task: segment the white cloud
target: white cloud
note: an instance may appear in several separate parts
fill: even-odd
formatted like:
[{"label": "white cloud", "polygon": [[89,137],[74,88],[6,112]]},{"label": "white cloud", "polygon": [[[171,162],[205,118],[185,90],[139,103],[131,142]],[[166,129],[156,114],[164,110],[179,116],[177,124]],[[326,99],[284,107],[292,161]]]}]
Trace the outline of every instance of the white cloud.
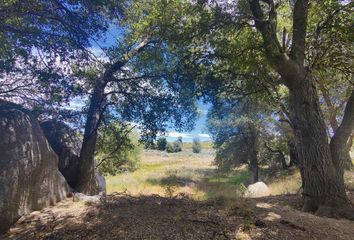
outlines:
[{"label": "white cloud", "polygon": [[174,137],[178,138],[176,137],[189,138],[193,138],[192,134],[185,133],[181,133],[173,131],[168,133],[168,137]]},{"label": "white cloud", "polygon": [[210,138],[212,137],[208,134],[203,134],[201,133],[197,135],[200,137],[206,138]]}]

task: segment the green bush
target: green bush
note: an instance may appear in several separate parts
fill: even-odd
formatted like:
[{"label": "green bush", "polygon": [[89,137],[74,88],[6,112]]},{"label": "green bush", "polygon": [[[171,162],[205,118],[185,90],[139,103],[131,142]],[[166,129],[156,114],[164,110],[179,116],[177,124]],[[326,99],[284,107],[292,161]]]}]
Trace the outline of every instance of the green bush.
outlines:
[{"label": "green bush", "polygon": [[181,141],[177,140],[175,142],[171,143],[167,143],[166,147],[166,151],[169,153],[174,153],[183,151],[182,150],[182,145]]},{"label": "green bush", "polygon": [[140,159],[143,148],[139,141],[140,136],[137,131],[132,131],[132,127],[129,125],[123,125],[119,123],[115,122],[107,126],[104,126],[99,129],[99,133],[97,143],[97,149],[96,158],[98,163],[99,171],[104,175],[115,175],[118,173],[128,170],[130,171],[135,170]]},{"label": "green bush", "polygon": [[153,150],[157,149],[156,143],[152,140],[148,140],[150,141],[145,141],[144,143],[144,147],[145,149],[149,149]]},{"label": "green bush", "polygon": [[166,149],[167,142],[166,138],[159,138],[157,141],[157,149],[161,151],[167,150]]},{"label": "green bush", "polygon": [[202,149],[202,148],[199,138],[194,138],[193,140],[192,149],[193,153],[200,153]]}]

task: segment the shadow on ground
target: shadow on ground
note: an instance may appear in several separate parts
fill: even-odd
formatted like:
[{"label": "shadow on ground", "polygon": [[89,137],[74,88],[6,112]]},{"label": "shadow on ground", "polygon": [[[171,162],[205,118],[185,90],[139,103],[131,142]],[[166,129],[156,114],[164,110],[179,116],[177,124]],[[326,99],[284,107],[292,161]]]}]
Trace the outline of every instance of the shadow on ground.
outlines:
[{"label": "shadow on ground", "polygon": [[354,222],[346,220],[340,220],[317,217],[313,215],[299,211],[299,197],[295,195],[270,197],[255,199],[240,199],[236,202],[231,203],[221,200],[197,201],[189,199],[187,196],[179,195],[172,198],[166,198],[156,195],[135,197],[117,193],[108,196],[105,200],[100,203],[89,205],[79,202],[73,202],[69,199],[56,206],[44,209],[40,212],[35,212],[21,219],[6,235],[0,236],[0,239],[45,239],[50,240],[83,239],[87,240],[98,239],[214,239],[351,239],[354,234]]}]

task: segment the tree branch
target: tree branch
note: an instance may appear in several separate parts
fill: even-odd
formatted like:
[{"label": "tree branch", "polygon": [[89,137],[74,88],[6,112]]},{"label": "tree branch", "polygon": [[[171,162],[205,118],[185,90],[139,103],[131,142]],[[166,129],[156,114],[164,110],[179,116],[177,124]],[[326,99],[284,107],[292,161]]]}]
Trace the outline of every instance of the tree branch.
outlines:
[{"label": "tree branch", "polygon": [[336,167],[340,169],[344,164],[343,159],[343,155],[346,149],[346,145],[348,140],[351,136],[353,134],[354,126],[354,90],[353,88],[351,95],[348,100],[345,108],[344,113],[343,119],[340,125],[334,135],[331,139],[330,146],[331,150],[332,158]]},{"label": "tree branch", "polygon": [[290,53],[290,59],[291,59],[296,62],[300,65],[303,65],[305,57],[305,43],[307,27],[308,11],[308,0],[297,0],[294,6],[293,15],[293,40]]}]

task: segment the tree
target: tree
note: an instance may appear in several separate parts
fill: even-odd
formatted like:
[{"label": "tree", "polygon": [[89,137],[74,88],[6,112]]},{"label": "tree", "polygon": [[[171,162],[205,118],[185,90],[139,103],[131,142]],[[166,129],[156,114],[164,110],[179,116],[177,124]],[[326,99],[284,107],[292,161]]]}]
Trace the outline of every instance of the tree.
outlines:
[{"label": "tree", "polygon": [[[277,18],[276,4],[272,1],[267,2],[268,11],[261,5],[260,1],[252,0],[250,6],[254,19],[256,28],[262,35],[267,60],[272,67],[281,77],[284,84],[288,87],[289,91],[291,113],[290,117],[294,128],[296,141],[303,170],[304,210],[316,212],[321,215],[325,215],[338,214],[344,216],[353,217],[353,211],[346,196],[343,177],[343,162],[341,161],[342,149],[354,128],[354,123],[349,115],[354,115],[354,105],[353,107],[354,91],[348,102],[341,126],[341,130],[336,132],[332,138],[330,145],[327,139],[326,126],[320,109],[317,91],[311,74],[308,68],[305,64],[306,46],[306,36],[308,21],[309,2],[305,0],[299,0],[295,2],[292,15],[293,25],[293,35],[291,48],[289,53],[284,52],[278,39],[276,30]],[[349,210],[351,215],[347,215]]]},{"label": "tree", "polygon": [[107,28],[111,12],[120,13],[118,4],[112,4],[111,0],[98,1],[77,0],[71,1],[45,0],[13,1],[5,0],[0,2],[0,78],[0,97],[9,100],[30,106],[36,106],[50,108],[54,103],[59,104],[66,100],[75,90],[76,83],[70,82],[67,77],[71,64],[85,64],[91,56],[88,49],[93,41],[100,37]]},{"label": "tree", "polygon": [[157,141],[157,149],[161,151],[165,151],[166,149],[167,142],[166,138],[159,138]]},{"label": "tree", "polygon": [[[308,27],[319,19],[308,19],[309,12],[316,11],[318,6],[325,8],[338,9],[333,13],[345,12],[346,16],[350,14],[348,10],[352,4],[344,1],[327,1],[319,2],[303,0],[274,2],[270,1],[251,0],[232,2],[204,2],[190,3],[186,2],[178,3],[173,1],[156,7],[160,12],[159,18],[161,29],[161,34],[169,38],[169,43],[179,46],[184,45],[186,50],[184,63],[193,68],[203,77],[196,80],[205,85],[204,79],[213,79],[215,73],[220,73],[220,68],[226,72],[235,75],[235,92],[245,91],[244,85],[262,88],[265,85],[272,85],[276,88],[286,86],[289,96],[287,116],[294,132],[296,147],[302,171],[302,177],[304,193],[304,201],[303,210],[329,216],[337,215],[353,218],[354,214],[345,192],[343,173],[343,149],[354,128],[353,113],[353,104],[354,92],[352,87],[344,110],[343,119],[338,129],[331,138],[330,144],[324,119],[321,111],[315,78],[316,74],[312,70],[312,61],[308,57],[312,47],[318,47],[306,41],[308,36],[307,32],[313,29]],[[260,63],[255,66],[264,69],[270,69],[269,78],[257,79],[260,75],[253,71],[251,77],[244,78],[239,66],[244,66],[244,69],[253,68],[255,63]],[[339,26],[350,30],[349,22],[344,26]],[[176,8],[180,9],[176,14],[170,10]],[[244,54],[248,57],[244,63],[237,59],[245,59]],[[215,84],[224,85],[218,79]],[[166,33],[166,29],[174,30]],[[241,49],[237,53],[234,49]],[[278,15],[279,10],[283,15]]]},{"label": "tree", "polygon": [[216,153],[215,162],[219,169],[223,171],[229,171],[242,164],[247,164],[252,174],[252,182],[258,182],[259,178],[259,162],[264,157],[260,155],[266,133],[267,117],[265,108],[254,99],[250,97],[246,97],[241,99],[227,100],[221,98],[216,102],[214,104],[212,109],[208,114],[208,130],[214,141],[214,148],[216,148]]},{"label": "tree", "polygon": [[[191,97],[187,98],[184,96],[193,96],[193,83],[188,76],[182,79],[178,71],[179,59],[172,55],[164,42],[154,38],[154,29],[148,29],[137,38],[130,30],[131,25],[135,23],[128,23],[125,27],[126,34],[123,39],[114,46],[106,50],[109,61],[94,69],[98,74],[91,78],[90,87],[92,88],[86,120],[83,143],[80,156],[80,173],[76,189],[87,194],[95,194],[97,191],[94,174],[94,156],[97,139],[97,131],[104,118],[117,118],[122,121],[138,123],[142,131],[142,137],[154,137],[159,132],[164,132],[170,122],[178,129],[189,129],[193,126],[196,115],[195,98]],[[83,76],[84,80],[87,75],[85,69],[79,69],[78,77]]]},{"label": "tree", "polygon": [[198,138],[194,138],[193,140],[192,149],[193,153],[200,153],[202,149],[201,142],[200,144],[200,139]]}]

